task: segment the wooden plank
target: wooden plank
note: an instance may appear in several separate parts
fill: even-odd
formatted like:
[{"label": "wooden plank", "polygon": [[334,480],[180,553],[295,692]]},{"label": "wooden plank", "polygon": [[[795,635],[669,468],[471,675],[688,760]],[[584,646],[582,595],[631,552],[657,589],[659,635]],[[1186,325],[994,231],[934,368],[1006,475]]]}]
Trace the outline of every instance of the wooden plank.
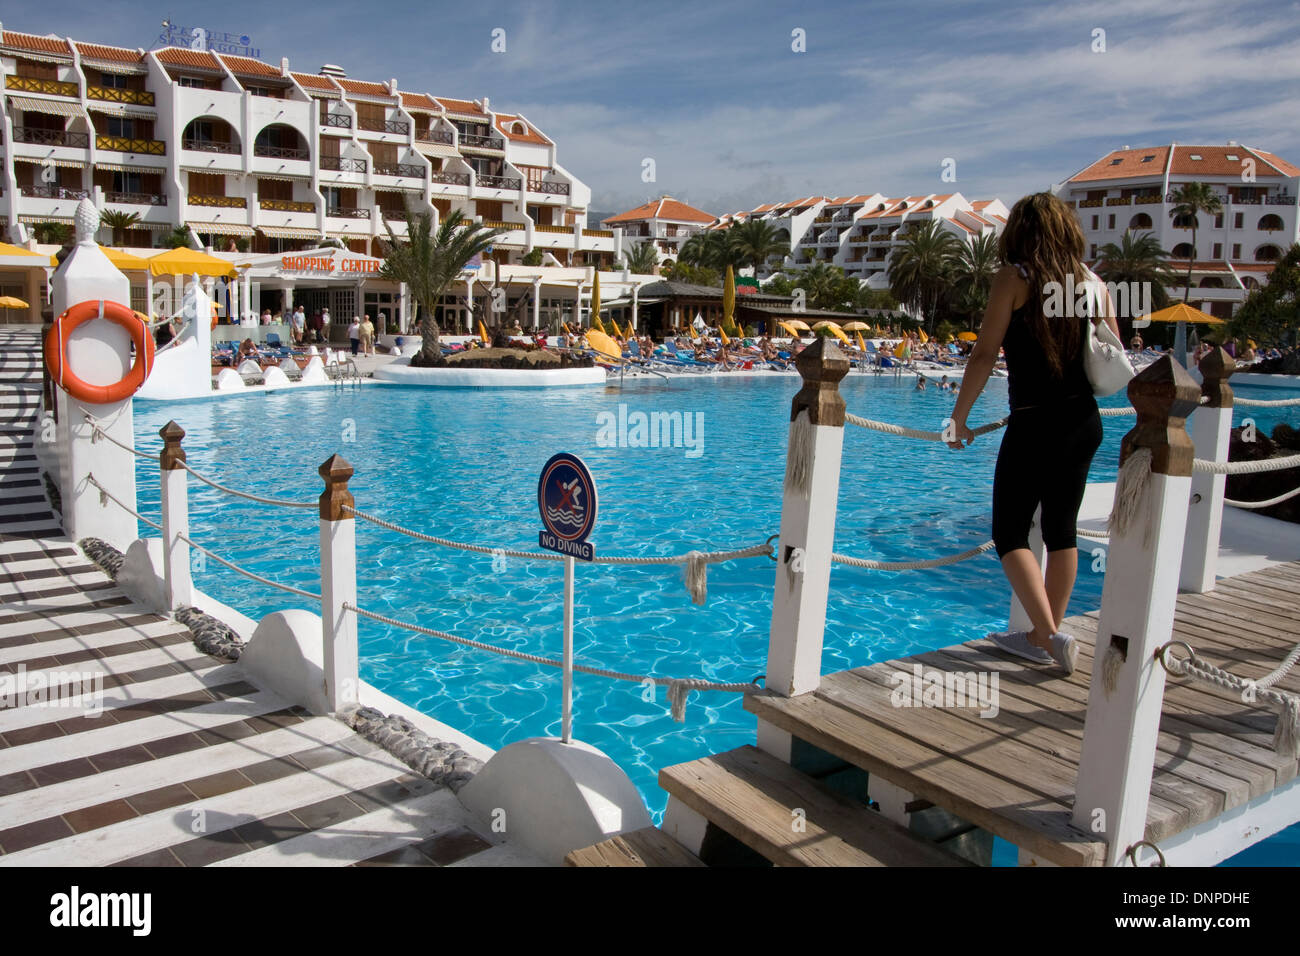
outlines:
[{"label": "wooden plank", "polygon": [[979,767],[960,761],[813,695],[790,698],[749,696],[744,699],[744,707],[764,720],[866,771],[947,809],[966,820],[1059,865],[1102,865],[1105,844],[1071,825],[1069,809],[1057,801],[998,778]]},{"label": "wooden plank", "polygon": [[674,839],[656,827],[651,826],[613,837],[589,847],[572,851],[565,856],[565,865],[575,867],[704,867],[704,863]]},{"label": "wooden plank", "polygon": [[911,833],[869,809],[837,795],[795,769],[750,745],[662,770],[659,776],[660,787],[714,824],[778,866],[963,866],[969,864]]}]

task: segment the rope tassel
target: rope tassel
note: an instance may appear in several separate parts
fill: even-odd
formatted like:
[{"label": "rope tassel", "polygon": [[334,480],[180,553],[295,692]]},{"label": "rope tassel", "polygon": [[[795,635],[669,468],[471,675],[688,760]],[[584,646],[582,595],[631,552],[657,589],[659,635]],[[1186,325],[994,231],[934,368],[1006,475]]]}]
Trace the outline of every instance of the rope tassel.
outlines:
[{"label": "rope tassel", "polygon": [[1102,677],[1105,694],[1109,697],[1115,691],[1125,658],[1123,654],[1115,644],[1111,643],[1107,648],[1102,663]]},{"label": "rope tassel", "polygon": [[807,498],[809,489],[814,440],[814,429],[805,416],[800,416],[792,422],[785,480],[786,489]]},{"label": "rope tassel", "polygon": [[669,682],[667,696],[670,706],[671,719],[675,722],[682,723],[685,719],[685,713],[687,698],[697,682],[690,679],[674,679]]},{"label": "rope tassel", "polygon": [[708,566],[703,551],[693,550],[686,555],[685,576],[685,583],[694,605],[705,605],[707,598],[707,570]]},{"label": "rope tassel", "polygon": [[[1127,534],[1140,514],[1151,472],[1151,449],[1142,448],[1133,452],[1121,467],[1117,479],[1113,509],[1108,522],[1108,529],[1113,536]],[[1144,540],[1149,537],[1149,520]]]},{"label": "rope tassel", "polygon": [[1285,699],[1280,706],[1273,741],[1275,752],[1293,759],[1300,757],[1300,697],[1287,694]]}]

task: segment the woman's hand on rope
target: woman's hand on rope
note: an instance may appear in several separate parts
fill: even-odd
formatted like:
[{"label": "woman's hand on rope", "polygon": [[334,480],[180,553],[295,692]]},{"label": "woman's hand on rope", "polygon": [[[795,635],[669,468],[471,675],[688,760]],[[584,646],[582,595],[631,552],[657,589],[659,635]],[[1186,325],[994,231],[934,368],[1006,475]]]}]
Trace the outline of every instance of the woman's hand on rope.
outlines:
[{"label": "woman's hand on rope", "polygon": [[954,421],[949,429],[944,429],[954,436],[954,440],[950,440],[946,442],[949,448],[959,450],[972,444],[975,438],[975,432],[963,422],[959,423]]}]

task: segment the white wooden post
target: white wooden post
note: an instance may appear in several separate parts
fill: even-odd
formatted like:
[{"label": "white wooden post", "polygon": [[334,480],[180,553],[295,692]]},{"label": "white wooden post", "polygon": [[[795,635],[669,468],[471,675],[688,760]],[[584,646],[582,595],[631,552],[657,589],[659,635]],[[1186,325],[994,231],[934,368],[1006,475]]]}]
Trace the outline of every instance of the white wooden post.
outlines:
[{"label": "white wooden post", "polygon": [[330,712],[336,712],[346,705],[358,701],[359,681],[356,614],[344,609],[344,604],[356,605],[355,520],[344,507],[354,507],[354,500],[348,489],[348,481],[354,472],[352,466],[336,453],[319,467],[318,472],[325,481],[325,489],[320,498],[320,538],[323,662],[326,699]]},{"label": "white wooden post", "polygon": [[172,610],[193,605],[189,544],[178,536],[189,534],[188,515],[187,472],[181,464],[186,461],[186,454],[181,444],[185,432],[176,422],[170,421],[158,432],[165,442],[160,454],[161,499],[165,596],[167,607]]},{"label": "white wooden post", "polygon": [[[1041,531],[1041,505],[1035,514],[1029,535],[1029,545],[1039,567],[1040,575],[1045,572],[1046,562],[1046,553]],[[1028,614],[1013,589],[1011,596],[1008,629],[1012,631],[1032,631],[1034,626]]]},{"label": "white wooden post", "polygon": [[[1192,476],[1186,536],[1179,583],[1180,590],[1201,593],[1212,590],[1215,586],[1226,476],[1206,473],[1197,473]],[[1234,405],[1233,393],[1228,381],[1235,369],[1235,359],[1219,346],[1203,357],[1199,365],[1203,378],[1201,389],[1203,402],[1190,418],[1190,433],[1197,458],[1221,462],[1227,462]]]},{"label": "white wooden post", "polygon": [[850,369],[846,356],[826,337],[800,353],[795,362],[804,384],[793,400],[776,572],[775,596],[770,630],[766,686],[779,694],[793,696],[815,690],[820,683],[822,650],[842,451],[845,404],[837,385]]},{"label": "white wooden post", "polygon": [[1073,824],[1108,841],[1107,864],[1122,864],[1127,848],[1144,837],[1166,672],[1155,656],[1156,650],[1171,639],[1191,480],[1193,447],[1184,427],[1186,417],[1197,408],[1200,391],[1188,373],[1167,354],[1136,377],[1128,386],[1128,395],[1137,412],[1137,424],[1122,440],[1121,467],[1139,448],[1152,451],[1150,470],[1131,528],[1112,529],[1073,813]]}]

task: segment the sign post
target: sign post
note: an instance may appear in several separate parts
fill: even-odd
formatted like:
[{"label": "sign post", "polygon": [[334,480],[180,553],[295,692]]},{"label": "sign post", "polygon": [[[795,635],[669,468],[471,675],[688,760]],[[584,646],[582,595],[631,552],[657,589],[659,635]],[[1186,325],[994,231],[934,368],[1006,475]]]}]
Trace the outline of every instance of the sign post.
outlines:
[{"label": "sign post", "polygon": [[562,743],[571,743],[572,707],[574,577],[575,559],[591,562],[595,556],[595,546],[586,540],[593,527],[597,512],[597,494],[593,478],[581,459],[568,453],[558,453],[546,462],[539,477],[538,492],[539,511],[544,527],[539,533],[539,546],[565,555],[563,650]]}]

